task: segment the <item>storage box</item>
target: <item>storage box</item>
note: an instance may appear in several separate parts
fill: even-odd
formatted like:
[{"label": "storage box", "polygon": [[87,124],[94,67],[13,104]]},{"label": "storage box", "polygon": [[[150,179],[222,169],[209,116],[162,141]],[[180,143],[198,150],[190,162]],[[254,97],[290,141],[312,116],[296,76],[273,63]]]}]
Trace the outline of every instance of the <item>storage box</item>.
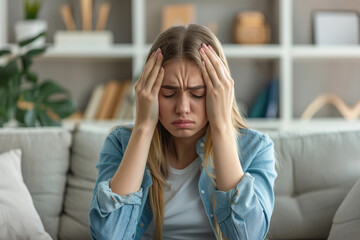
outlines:
[{"label": "storage box", "polygon": [[113,33],[110,31],[57,31],[54,36],[55,46],[60,47],[90,47],[88,46],[97,47],[110,47],[113,43]]}]

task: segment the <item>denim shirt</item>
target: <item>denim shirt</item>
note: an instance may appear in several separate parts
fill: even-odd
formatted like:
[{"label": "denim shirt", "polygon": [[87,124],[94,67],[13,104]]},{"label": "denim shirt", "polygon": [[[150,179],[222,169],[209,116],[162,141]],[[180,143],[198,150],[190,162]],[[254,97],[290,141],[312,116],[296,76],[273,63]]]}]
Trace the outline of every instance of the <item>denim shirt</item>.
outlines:
[{"label": "denim shirt", "polygon": [[[268,135],[251,129],[240,129],[241,134],[236,143],[240,152],[239,158],[245,175],[234,188],[226,192],[218,190],[203,166],[198,185],[200,196],[210,223],[217,239],[214,223],[215,216],[222,233],[228,240],[247,239],[257,240],[266,238],[274,205],[274,195],[273,188],[275,179],[277,175],[275,168],[274,145]],[[93,193],[89,216],[89,226],[92,239],[133,239],[140,240],[148,227],[153,217],[149,198],[149,187],[153,184],[147,164],[140,190],[123,196],[113,193],[109,187],[109,183],[121,162],[132,131],[122,126],[115,129],[108,135],[100,152],[100,159],[96,166],[98,174]],[[196,151],[203,162],[205,137],[201,137],[196,144]],[[212,194],[216,202],[215,210],[213,211],[211,196]],[[215,172],[209,168],[210,174]]]}]

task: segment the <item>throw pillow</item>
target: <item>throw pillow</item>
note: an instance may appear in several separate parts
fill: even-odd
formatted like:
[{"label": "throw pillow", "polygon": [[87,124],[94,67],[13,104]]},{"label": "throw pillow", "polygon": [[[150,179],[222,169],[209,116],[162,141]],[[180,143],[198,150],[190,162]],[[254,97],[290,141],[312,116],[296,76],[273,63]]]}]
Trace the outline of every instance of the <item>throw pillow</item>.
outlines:
[{"label": "throw pillow", "polygon": [[359,202],[360,196],[360,178],[351,189],[341,204],[336,213],[334,217],[328,240],[342,239],[351,240],[356,240],[360,239],[360,200]]},{"label": "throw pillow", "polygon": [[50,235],[46,233],[40,218],[35,208],[30,194],[23,180],[21,169],[21,149],[14,149],[1,154],[0,155],[0,232],[0,239],[5,239],[9,240],[14,239],[37,239],[46,240],[51,239]]}]

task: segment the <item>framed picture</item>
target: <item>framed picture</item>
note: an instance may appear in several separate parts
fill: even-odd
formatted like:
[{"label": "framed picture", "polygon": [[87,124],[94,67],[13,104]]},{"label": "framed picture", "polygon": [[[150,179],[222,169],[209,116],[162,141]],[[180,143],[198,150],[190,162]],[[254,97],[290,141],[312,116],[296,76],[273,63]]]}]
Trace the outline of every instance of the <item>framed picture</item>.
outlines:
[{"label": "framed picture", "polygon": [[314,40],[315,44],[320,45],[350,45],[359,44],[359,16],[357,12],[353,11],[317,11],[313,13],[313,20]]}]

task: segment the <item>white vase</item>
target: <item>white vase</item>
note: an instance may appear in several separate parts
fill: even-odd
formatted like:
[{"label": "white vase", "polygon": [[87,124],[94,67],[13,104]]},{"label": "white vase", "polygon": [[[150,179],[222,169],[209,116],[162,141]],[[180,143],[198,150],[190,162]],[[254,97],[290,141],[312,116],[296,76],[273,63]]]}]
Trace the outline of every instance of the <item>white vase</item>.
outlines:
[{"label": "white vase", "polygon": [[[44,20],[36,19],[34,20],[24,20],[16,22],[15,27],[15,34],[16,40],[17,42],[25,40],[34,37],[42,32],[47,31],[47,22]],[[31,47],[40,47],[45,45],[45,41],[46,37],[41,37],[34,41],[31,45]]]}]

